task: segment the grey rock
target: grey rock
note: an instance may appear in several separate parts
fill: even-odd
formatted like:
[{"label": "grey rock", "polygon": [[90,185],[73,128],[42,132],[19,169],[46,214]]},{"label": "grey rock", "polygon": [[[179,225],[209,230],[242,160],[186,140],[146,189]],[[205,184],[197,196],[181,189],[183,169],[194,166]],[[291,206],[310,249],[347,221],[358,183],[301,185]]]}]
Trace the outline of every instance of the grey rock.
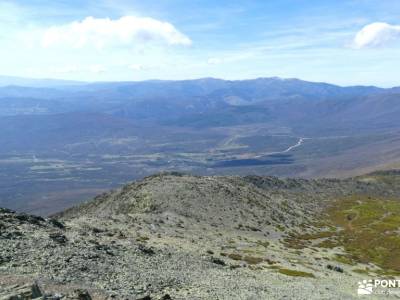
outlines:
[{"label": "grey rock", "polygon": [[25,300],[34,299],[42,296],[42,292],[37,284],[26,284],[24,285],[17,285],[1,288],[0,289],[0,299],[3,300]]}]

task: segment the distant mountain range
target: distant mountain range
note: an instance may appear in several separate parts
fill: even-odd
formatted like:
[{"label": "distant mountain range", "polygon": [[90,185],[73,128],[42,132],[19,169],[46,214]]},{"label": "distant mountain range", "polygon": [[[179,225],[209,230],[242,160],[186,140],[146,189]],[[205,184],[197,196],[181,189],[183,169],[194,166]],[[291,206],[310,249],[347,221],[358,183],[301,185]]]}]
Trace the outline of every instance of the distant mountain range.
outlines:
[{"label": "distant mountain range", "polygon": [[[53,211],[90,196],[99,191],[121,185],[127,181],[163,170],[177,170],[203,174],[250,174],[311,177],[356,175],[365,172],[398,166],[400,161],[400,88],[385,89],[371,86],[342,87],[325,83],[308,82],[296,79],[262,78],[251,80],[231,81],[208,78],[198,80],[88,83],[53,80],[34,80],[0,76],[0,162],[3,170],[0,174],[0,204],[11,202],[16,204],[29,202],[32,210]],[[41,182],[39,187],[33,182]]]},{"label": "distant mountain range", "polygon": [[37,87],[55,87],[75,85],[84,84],[84,82],[76,81],[65,80],[53,79],[38,79],[26,78],[10,76],[0,76],[0,87],[11,86]]},{"label": "distant mountain range", "polygon": [[[229,81],[207,78],[198,80],[176,81],[156,81],[80,84],[73,82],[43,81],[33,82],[30,86],[48,83],[48,87],[31,87],[9,86],[0,88],[0,116],[65,114],[73,112],[106,114],[130,120],[150,121],[160,125],[202,127],[227,126],[269,122],[280,126],[300,127],[314,133],[322,128],[345,131],[356,129],[377,129],[397,127],[397,116],[400,109],[399,88],[386,89],[360,86],[348,87],[341,87],[324,83],[313,83],[295,79],[263,78],[253,80]],[[26,80],[20,79],[21,84]]]}]

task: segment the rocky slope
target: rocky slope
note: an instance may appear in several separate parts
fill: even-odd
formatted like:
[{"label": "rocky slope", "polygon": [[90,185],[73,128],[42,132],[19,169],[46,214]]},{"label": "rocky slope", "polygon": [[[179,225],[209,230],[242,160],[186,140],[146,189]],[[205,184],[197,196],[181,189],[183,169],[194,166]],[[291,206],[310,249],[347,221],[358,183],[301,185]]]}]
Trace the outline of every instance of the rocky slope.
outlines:
[{"label": "rocky slope", "polygon": [[396,211],[400,194],[400,172],[382,172],[345,180],[324,179],[312,180],[252,176],[242,177],[200,177],[174,173],[158,174],[130,184],[119,190],[100,195],[94,199],[49,218],[44,218],[18,213],[5,209],[0,210],[0,299],[275,299],[356,299],[357,282],[367,276],[398,273],[400,268],[395,261],[377,260],[373,254],[361,256],[353,244],[344,243],[350,221],[352,238],[357,238],[359,224],[366,227],[363,202],[374,203],[380,210],[365,215],[383,216],[378,219],[384,221],[386,233],[389,225],[397,231],[400,226],[398,219],[392,218],[389,210]]}]

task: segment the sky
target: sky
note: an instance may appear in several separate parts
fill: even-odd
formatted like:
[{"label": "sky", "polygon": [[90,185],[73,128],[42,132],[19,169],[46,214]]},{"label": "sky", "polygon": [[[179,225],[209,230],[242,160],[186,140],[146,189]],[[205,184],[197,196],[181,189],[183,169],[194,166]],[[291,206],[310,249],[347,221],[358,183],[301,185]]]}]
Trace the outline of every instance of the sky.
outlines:
[{"label": "sky", "polygon": [[0,75],[39,78],[53,78],[89,81],[117,81],[159,79],[174,80],[212,77],[232,80],[265,77],[299,78],[305,80],[327,82],[343,85],[375,85],[385,87],[400,86],[400,0],[217,0],[146,0],[58,0],[0,0]]}]

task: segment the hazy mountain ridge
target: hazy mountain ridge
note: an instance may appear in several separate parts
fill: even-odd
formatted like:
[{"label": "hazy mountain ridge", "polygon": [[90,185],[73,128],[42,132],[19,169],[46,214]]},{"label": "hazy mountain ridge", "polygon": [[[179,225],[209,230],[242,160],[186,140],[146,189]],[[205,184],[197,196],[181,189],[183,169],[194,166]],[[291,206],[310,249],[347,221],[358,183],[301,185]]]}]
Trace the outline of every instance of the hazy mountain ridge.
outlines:
[{"label": "hazy mountain ridge", "polygon": [[[156,172],[177,170],[206,175],[246,174],[312,177],[338,177],[351,176],[379,169],[396,167],[400,160],[399,119],[400,105],[398,88],[384,89],[373,87],[341,87],[329,84],[308,82],[296,79],[262,78],[251,80],[233,81],[205,78],[196,80],[174,81],[157,80],[140,82],[96,83],[56,86],[51,84],[48,88],[11,86],[0,88],[0,163],[4,171],[0,176],[0,203],[14,203],[14,209],[29,208],[25,203],[30,203],[29,211],[47,214],[65,208],[68,201],[75,203],[94,196],[93,192],[121,185],[133,178],[140,178]],[[39,182],[45,186],[41,188],[31,182]],[[53,195],[60,195],[61,200]]]},{"label": "hazy mountain ridge", "polygon": [[37,79],[27,78],[12,76],[0,76],[0,87],[14,86],[33,87],[47,87],[51,86],[58,87],[74,85],[84,84],[84,82],[68,80],[46,79]]},{"label": "hazy mountain ridge", "polygon": [[[122,117],[140,119],[150,119],[157,123],[167,122],[170,126],[174,124],[189,126],[215,126],[211,119],[207,125],[207,116],[221,119],[218,125],[227,126],[238,124],[260,122],[259,118],[251,115],[244,121],[240,121],[240,115],[243,110],[255,114],[248,106],[252,106],[263,115],[263,121],[272,122],[279,120],[288,122],[303,121],[305,117],[322,117],[332,111],[345,116],[347,111],[352,109],[357,111],[347,113],[358,113],[358,117],[362,116],[363,111],[382,98],[397,98],[396,89],[382,89],[374,87],[341,87],[324,83],[313,83],[295,79],[261,78],[256,80],[228,81],[213,79],[206,79],[179,81],[158,81],[107,83],[97,83],[74,86],[60,87],[56,89],[38,88],[8,87],[0,88],[0,97],[4,101],[8,98],[17,98],[36,99],[35,106],[52,106],[46,99],[51,99],[60,105],[64,106],[65,112],[74,111],[86,111],[112,114]],[[378,119],[381,114],[380,110],[388,108],[384,105],[375,108]],[[193,119],[204,118],[201,124],[192,123],[186,119]],[[36,113],[51,113],[52,109],[44,110]],[[396,108],[400,105],[395,101],[391,103]],[[227,117],[226,113],[232,115],[231,119]]]}]

